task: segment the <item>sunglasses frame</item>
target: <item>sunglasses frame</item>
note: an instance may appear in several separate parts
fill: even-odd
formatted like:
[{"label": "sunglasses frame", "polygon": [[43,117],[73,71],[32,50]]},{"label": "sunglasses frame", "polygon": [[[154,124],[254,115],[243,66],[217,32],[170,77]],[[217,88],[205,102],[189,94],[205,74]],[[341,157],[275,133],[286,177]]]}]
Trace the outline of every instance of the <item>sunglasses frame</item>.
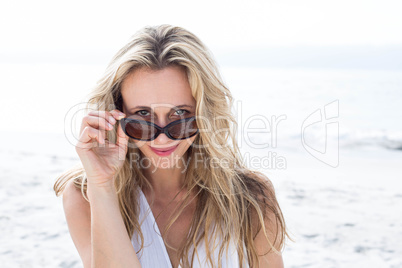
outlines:
[{"label": "sunglasses frame", "polygon": [[[120,120],[122,123],[121,125],[123,130],[126,135],[133,139],[143,141],[151,141],[155,139],[161,134],[163,133],[168,137],[173,140],[181,140],[186,139],[192,137],[198,133],[199,129],[197,128],[196,132],[193,134],[187,137],[176,139],[172,137],[168,130],[171,127],[178,124],[189,121],[192,119],[196,119],[195,115],[194,117],[190,117],[181,119],[171,122],[163,128],[155,124],[155,123],[143,120],[139,120],[130,118],[123,118]],[[126,132],[126,125],[129,123],[139,123],[143,125],[148,125],[153,127],[157,130],[154,136],[149,139],[141,139],[133,137]]]}]

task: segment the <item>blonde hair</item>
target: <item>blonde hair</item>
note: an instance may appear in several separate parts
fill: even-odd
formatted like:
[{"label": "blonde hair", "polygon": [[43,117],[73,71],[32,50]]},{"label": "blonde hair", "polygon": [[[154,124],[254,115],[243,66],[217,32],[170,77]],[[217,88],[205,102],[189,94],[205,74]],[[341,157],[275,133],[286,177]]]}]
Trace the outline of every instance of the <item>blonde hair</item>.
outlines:
[{"label": "blonde hair", "polygon": [[[156,71],[172,65],[178,65],[185,68],[193,96],[196,101],[196,116],[207,120],[196,121],[199,129],[219,130],[218,135],[210,135],[205,131],[200,131],[192,145],[188,150],[189,161],[184,187],[187,191],[183,203],[165,229],[165,234],[189,202],[191,191],[196,189],[198,200],[187,241],[178,250],[182,267],[191,267],[199,244],[204,238],[207,258],[212,268],[213,264],[211,248],[219,247],[219,268],[224,251],[228,249],[230,241],[234,241],[238,251],[240,263],[243,264],[245,252],[250,268],[258,265],[257,252],[253,242],[257,233],[262,229],[274,252],[282,249],[287,235],[284,219],[276,198],[274,189],[268,178],[260,172],[251,170],[244,166],[238,145],[236,141],[237,124],[231,110],[233,99],[230,91],[224,84],[211,54],[204,44],[192,33],[180,27],[165,24],[152,27],[148,25],[136,33],[128,43],[114,56],[105,73],[92,92],[86,109],[109,110],[116,108],[122,111],[122,99],[120,88],[123,80],[136,69],[146,67]],[[125,162],[115,177],[115,186],[119,198],[120,210],[130,237],[137,231],[141,239],[141,251],[144,245],[144,239],[138,219],[139,208],[137,187],[152,187],[147,179],[136,165],[131,165],[129,157],[132,153],[139,153],[138,148],[129,147]],[[83,195],[86,200],[86,174],[81,164],[61,174],[53,187],[59,197],[68,181],[72,180],[77,188],[81,189]],[[116,126],[107,139],[116,141]],[[269,239],[268,232],[275,232],[274,242]],[[213,159],[225,159],[225,164],[215,163]],[[189,263],[189,250],[193,246],[194,250]],[[246,252],[242,250],[244,242]],[[202,158],[195,161],[195,156]],[[274,215],[273,219],[267,214]]]}]

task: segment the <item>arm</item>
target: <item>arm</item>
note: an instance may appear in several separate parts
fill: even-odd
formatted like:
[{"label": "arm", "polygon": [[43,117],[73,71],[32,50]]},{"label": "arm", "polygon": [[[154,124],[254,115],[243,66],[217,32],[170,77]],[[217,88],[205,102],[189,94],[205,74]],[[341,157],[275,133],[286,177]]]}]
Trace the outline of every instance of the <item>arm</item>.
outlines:
[{"label": "arm", "polygon": [[83,198],[80,191],[70,182],[63,195],[63,201],[65,213],[71,236],[83,262],[85,268],[96,267],[96,268],[111,267],[131,267],[141,267],[130,239],[127,233],[119,208],[117,194],[110,188],[91,188],[88,184],[88,197],[90,204]]},{"label": "arm", "polygon": [[[71,235],[76,244],[86,268],[94,267],[99,268],[132,268],[141,267],[135,251],[127,232],[120,210],[118,197],[115,191],[114,178],[124,163],[128,148],[128,138],[118,121],[126,116],[117,109],[110,111],[91,111],[82,119],[81,134],[75,149],[83,165],[87,179],[87,194],[90,205],[89,212],[80,207],[74,207],[74,195],[66,196],[66,215],[71,231]],[[114,129],[113,125],[117,126],[117,139],[115,144],[107,139],[107,132]],[[84,220],[85,230],[80,231],[82,222]],[[81,217],[86,216],[86,221]]]},{"label": "arm", "polygon": [[83,263],[84,268],[91,268],[91,229],[90,208],[89,204],[83,197],[80,190],[76,188],[71,179],[67,184],[63,192],[63,206],[66,219],[70,235],[79,254]]},{"label": "arm", "polygon": [[91,235],[92,251],[91,253],[92,267],[101,268],[105,267],[122,268],[140,268],[141,266],[137,257],[136,253],[129,237],[122,217],[119,208],[118,198],[113,186],[109,188],[106,187],[102,188],[91,188],[91,185],[88,185],[88,198],[91,204]]}]

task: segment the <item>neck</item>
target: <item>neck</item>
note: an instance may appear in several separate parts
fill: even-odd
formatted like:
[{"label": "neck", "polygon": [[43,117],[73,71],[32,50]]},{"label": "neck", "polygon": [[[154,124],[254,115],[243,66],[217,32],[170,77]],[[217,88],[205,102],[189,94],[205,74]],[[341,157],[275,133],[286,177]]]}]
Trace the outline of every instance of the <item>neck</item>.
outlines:
[{"label": "neck", "polygon": [[[172,167],[168,168],[160,168],[152,166],[143,170],[144,176],[148,179],[154,190],[155,199],[164,202],[169,202],[174,199],[177,201],[181,200],[181,196],[186,192],[180,190],[183,189],[187,166],[185,165],[187,157],[183,156],[184,158],[177,161],[176,165]],[[175,198],[175,197],[180,191],[180,194]],[[149,193],[147,188],[145,192]]]}]

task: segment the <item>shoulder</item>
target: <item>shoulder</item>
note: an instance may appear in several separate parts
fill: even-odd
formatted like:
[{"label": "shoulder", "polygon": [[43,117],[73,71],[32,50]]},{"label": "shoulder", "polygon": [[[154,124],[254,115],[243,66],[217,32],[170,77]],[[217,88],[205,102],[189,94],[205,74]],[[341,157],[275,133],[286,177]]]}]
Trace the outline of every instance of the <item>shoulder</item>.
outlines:
[{"label": "shoulder", "polygon": [[[255,199],[257,205],[260,210],[261,216],[255,208],[250,210],[251,223],[255,232],[254,231],[253,241],[258,257],[260,263],[260,267],[267,267],[278,268],[283,267],[283,262],[281,252],[284,243],[285,229],[285,225],[281,210],[277,201],[274,186],[268,177],[263,173],[255,171],[243,171],[243,177],[250,193]],[[263,219],[263,223],[262,225],[260,215]]]},{"label": "shoulder", "polygon": [[247,191],[257,199],[257,201],[266,203],[266,199],[275,197],[275,190],[273,185],[269,178],[264,174],[262,172],[249,170],[242,170],[241,172],[237,172],[242,179]]},{"label": "shoulder", "polygon": [[90,205],[88,201],[84,198],[80,189],[75,185],[73,180],[72,179],[67,182],[67,183],[63,191],[63,198],[62,196],[63,201],[63,205],[64,209],[89,209]]},{"label": "shoulder", "polygon": [[264,226],[260,228],[255,237],[253,241],[258,257],[260,265],[259,267],[280,268],[284,268],[283,261],[281,251],[283,243],[284,235],[284,230],[280,220],[277,216],[275,211],[268,210],[264,219]]}]

